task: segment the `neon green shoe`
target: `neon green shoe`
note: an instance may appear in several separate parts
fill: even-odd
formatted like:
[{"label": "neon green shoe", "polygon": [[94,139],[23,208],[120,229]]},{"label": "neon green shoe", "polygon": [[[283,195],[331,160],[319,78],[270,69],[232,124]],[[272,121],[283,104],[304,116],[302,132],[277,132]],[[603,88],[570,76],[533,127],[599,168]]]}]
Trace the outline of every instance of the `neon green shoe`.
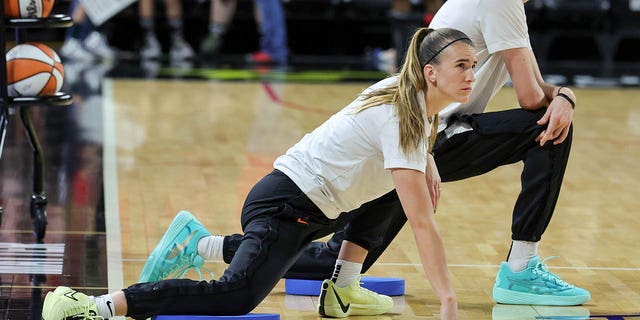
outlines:
[{"label": "neon green shoe", "polygon": [[334,282],[330,280],[324,280],[319,298],[318,313],[322,316],[341,318],[353,315],[380,315],[389,311],[393,306],[393,301],[390,297],[376,293],[360,286],[360,277],[354,283],[349,286],[342,288],[336,286]]},{"label": "neon green shoe", "polygon": [[566,282],[556,275],[548,271],[548,266],[543,262],[551,257],[545,259],[541,262],[539,257],[535,256],[529,262],[527,268],[519,272],[512,272],[505,261],[503,262],[496,277],[493,292],[494,299],[497,303],[508,304],[537,305],[567,306],[580,305],[586,303],[590,298],[590,294],[587,290],[577,287]]},{"label": "neon green shoe", "polygon": [[45,298],[42,311],[42,320],[63,320],[67,319],[82,320],[101,320],[104,318],[98,315],[97,306],[92,298],[82,293],[63,286],[59,286],[52,292],[48,292]]},{"label": "neon green shoe", "polygon": [[[202,280],[202,275],[200,271],[204,263],[204,259],[198,255],[197,245],[199,240],[204,237],[211,235],[199,221],[190,213],[186,211],[180,211],[170,225],[168,229],[159,243],[150,255],[145,264],[138,282],[141,283],[158,281],[171,276],[178,278],[182,277],[188,270],[192,268],[196,270]],[[207,270],[211,276],[213,279],[213,273]]]}]

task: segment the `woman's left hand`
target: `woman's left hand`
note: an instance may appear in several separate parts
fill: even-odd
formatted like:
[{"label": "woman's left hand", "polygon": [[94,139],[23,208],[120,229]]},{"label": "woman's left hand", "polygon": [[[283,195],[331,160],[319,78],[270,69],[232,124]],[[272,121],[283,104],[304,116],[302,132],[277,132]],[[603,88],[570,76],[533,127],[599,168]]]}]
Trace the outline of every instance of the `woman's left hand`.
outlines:
[{"label": "woman's left hand", "polygon": [[569,102],[562,98],[554,98],[541,119],[536,122],[540,125],[547,125],[546,129],[534,140],[542,146],[549,141],[553,141],[554,146],[563,142],[568,136],[574,113],[574,110]]},{"label": "woman's left hand", "polygon": [[427,153],[427,157],[426,180],[427,186],[429,191],[435,213],[438,205],[441,193],[441,180],[433,155]]}]

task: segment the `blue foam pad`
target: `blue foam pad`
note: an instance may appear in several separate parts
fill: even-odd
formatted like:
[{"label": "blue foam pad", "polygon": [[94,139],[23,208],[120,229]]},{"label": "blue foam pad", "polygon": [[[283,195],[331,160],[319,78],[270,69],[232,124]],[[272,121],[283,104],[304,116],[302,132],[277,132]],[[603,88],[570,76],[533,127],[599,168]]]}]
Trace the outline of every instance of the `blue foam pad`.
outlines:
[{"label": "blue foam pad", "polygon": [[265,320],[280,320],[280,314],[257,314],[249,313],[249,314],[237,316],[217,316],[195,315],[158,315],[152,318],[152,320],[223,320],[242,319]]},{"label": "blue foam pad", "polygon": [[[361,286],[377,293],[392,296],[404,295],[405,287],[405,281],[401,278],[388,278],[383,277],[361,276]],[[322,280],[293,279],[285,279],[285,294],[319,296],[321,290]]]}]

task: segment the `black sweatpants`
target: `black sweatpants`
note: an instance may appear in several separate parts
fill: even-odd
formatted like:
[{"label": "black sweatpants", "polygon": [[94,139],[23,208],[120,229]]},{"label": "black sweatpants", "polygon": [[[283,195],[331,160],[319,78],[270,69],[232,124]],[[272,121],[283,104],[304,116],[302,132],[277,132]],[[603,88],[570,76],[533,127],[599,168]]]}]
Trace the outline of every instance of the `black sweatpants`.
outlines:
[{"label": "black sweatpants", "polygon": [[137,319],[145,319],[151,316],[160,314],[221,315],[241,315],[250,312],[264,299],[313,240],[323,237],[339,230],[347,237],[366,249],[382,246],[382,237],[391,217],[384,215],[378,216],[373,212],[365,217],[342,214],[336,219],[328,219],[287,176],[278,170],[274,170],[255,185],[248,195],[244,205],[241,219],[244,235],[234,238],[234,254],[227,269],[218,281],[197,281],[186,279],[163,280],[158,282],[135,284],[123,290],[128,304],[128,316]]},{"label": "black sweatpants", "polygon": [[[550,142],[541,147],[534,139],[545,129],[536,123],[542,116],[546,110],[528,111],[521,108],[466,116],[460,119],[467,122],[472,126],[473,130],[457,134],[447,139],[442,132],[438,135],[434,148],[434,157],[443,182],[460,180],[483,174],[501,166],[523,161],[524,167],[521,176],[521,191],[513,208],[512,228],[512,240],[539,241],[552,216],[560,190],[571,147],[572,128],[567,138],[562,144],[554,145]],[[285,278],[318,279],[330,278],[342,240],[349,238],[343,231],[338,231],[327,243],[315,242],[310,245],[286,274]],[[370,249],[363,266],[363,273],[377,260],[402,228],[407,220],[396,193],[392,192],[383,197],[366,204],[353,212],[348,218],[374,213],[378,215],[385,214],[390,217],[381,244]],[[237,244],[238,235],[227,237],[224,249],[227,259],[232,256]]]}]

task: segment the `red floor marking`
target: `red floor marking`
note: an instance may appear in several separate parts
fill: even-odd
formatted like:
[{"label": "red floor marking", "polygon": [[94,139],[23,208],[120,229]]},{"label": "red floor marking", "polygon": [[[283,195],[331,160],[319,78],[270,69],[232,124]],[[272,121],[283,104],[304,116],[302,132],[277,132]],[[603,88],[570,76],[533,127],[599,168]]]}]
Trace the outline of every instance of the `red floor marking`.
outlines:
[{"label": "red floor marking", "polygon": [[263,87],[272,101],[277,103],[284,107],[301,111],[309,112],[319,114],[329,114],[329,112],[322,110],[320,110],[313,108],[290,102],[282,100],[268,82],[262,82]]}]

